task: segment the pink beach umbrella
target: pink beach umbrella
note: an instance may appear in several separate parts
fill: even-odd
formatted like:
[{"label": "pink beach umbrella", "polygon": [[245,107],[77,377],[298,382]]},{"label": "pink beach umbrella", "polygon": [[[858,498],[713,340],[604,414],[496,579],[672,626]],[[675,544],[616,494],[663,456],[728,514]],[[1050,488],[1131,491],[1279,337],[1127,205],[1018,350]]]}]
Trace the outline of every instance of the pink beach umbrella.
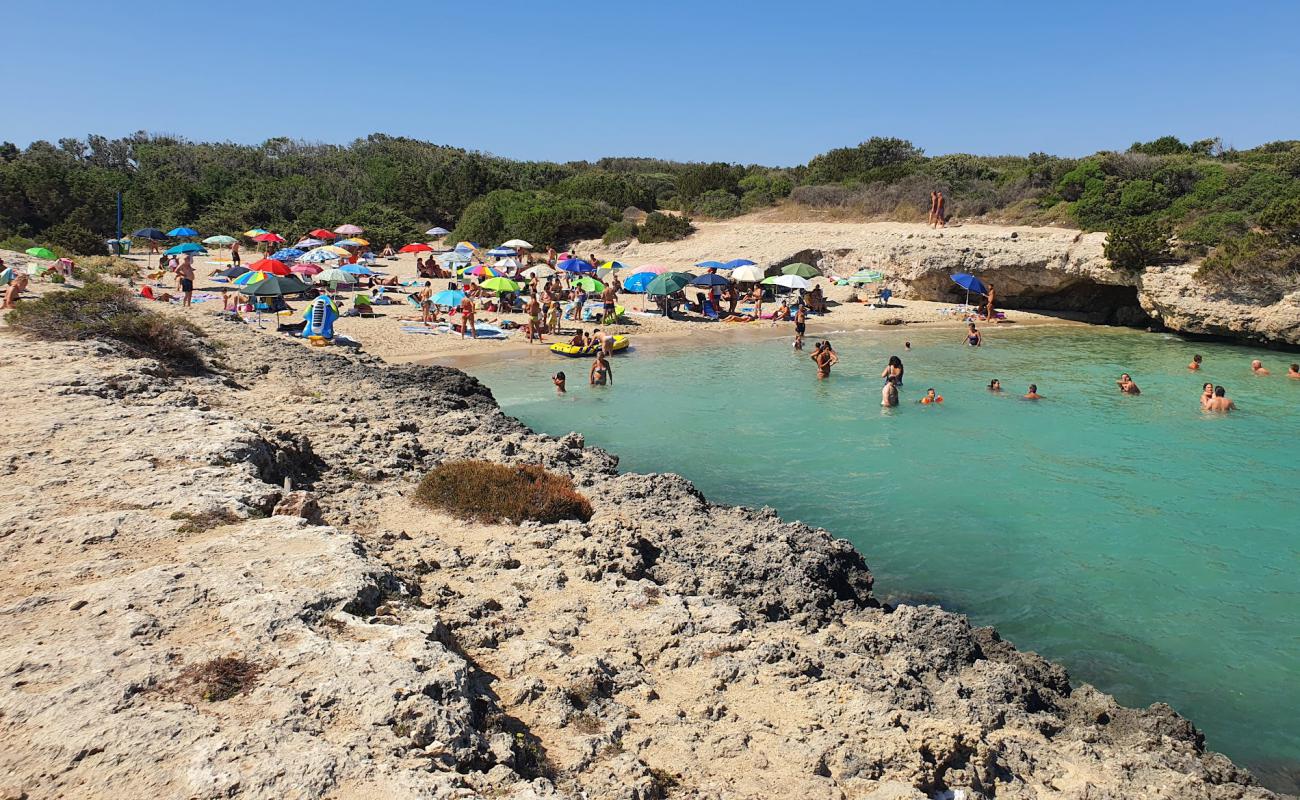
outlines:
[{"label": "pink beach umbrella", "polygon": [[308,276],[316,275],[322,271],[322,267],[314,263],[301,263],[290,267],[291,272],[301,275]]},{"label": "pink beach umbrella", "polygon": [[344,224],[334,229],[334,233],[351,236],[360,234],[364,232],[364,229],[358,226],[350,224]]},{"label": "pink beach umbrella", "polygon": [[656,274],[662,274],[671,271],[668,267],[656,265],[648,265],[636,269],[636,272],[648,272]]}]

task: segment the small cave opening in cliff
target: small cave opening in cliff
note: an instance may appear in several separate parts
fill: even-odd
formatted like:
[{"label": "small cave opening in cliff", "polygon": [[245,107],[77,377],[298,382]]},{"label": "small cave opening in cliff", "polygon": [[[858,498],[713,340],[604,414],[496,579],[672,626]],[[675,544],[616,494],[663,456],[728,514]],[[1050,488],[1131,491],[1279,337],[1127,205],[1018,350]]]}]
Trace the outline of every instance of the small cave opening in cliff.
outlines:
[{"label": "small cave opening in cliff", "polygon": [[[1146,327],[1152,323],[1152,319],[1141,306],[1136,287],[1101,283],[1085,279],[1078,279],[1050,289],[1044,287],[995,285],[995,301],[998,308],[1031,311],[1090,323],[1134,327]],[[965,301],[966,292],[950,281],[947,286],[940,286],[937,294],[926,293],[923,286],[913,286],[920,296],[958,303]],[[985,300],[980,297],[971,299],[973,304]]]}]

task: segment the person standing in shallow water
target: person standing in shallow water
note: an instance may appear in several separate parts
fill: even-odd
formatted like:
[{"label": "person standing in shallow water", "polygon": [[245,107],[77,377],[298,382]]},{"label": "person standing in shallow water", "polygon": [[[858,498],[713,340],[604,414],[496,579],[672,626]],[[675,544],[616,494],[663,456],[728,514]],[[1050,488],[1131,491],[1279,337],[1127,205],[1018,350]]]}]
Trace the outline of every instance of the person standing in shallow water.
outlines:
[{"label": "person standing in shallow water", "polygon": [[1035,400],[1045,399],[1038,393],[1036,384],[1030,384],[1027,392],[1022,399],[1029,400]]},{"label": "person standing in shallow water", "polygon": [[1235,403],[1226,396],[1226,391],[1223,386],[1216,385],[1214,388],[1214,395],[1206,405],[1206,410],[1211,412],[1226,413],[1236,409]]},{"label": "person standing in shallow water", "polygon": [[589,384],[595,386],[597,385],[602,386],[613,383],[613,374],[611,366],[603,353],[597,353],[592,365],[589,375]]},{"label": "person standing in shallow water", "polygon": [[831,346],[830,341],[822,341],[817,344],[810,358],[817,366],[817,376],[819,380],[828,378],[831,373],[831,368],[838,363],[838,357]]},{"label": "person standing in shallow water", "polygon": [[898,388],[895,382],[892,378],[887,378],[882,388],[882,398],[881,403],[882,407],[895,407],[899,405],[899,399]]}]

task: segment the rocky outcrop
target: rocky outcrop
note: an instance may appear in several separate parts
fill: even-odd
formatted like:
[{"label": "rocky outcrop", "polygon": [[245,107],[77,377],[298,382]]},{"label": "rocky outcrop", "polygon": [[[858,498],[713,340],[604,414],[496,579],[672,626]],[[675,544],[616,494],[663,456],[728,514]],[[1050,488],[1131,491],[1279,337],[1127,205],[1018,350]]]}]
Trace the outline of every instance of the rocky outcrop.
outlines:
[{"label": "rocky outcrop", "polygon": [[[1206,751],[1196,728],[1165,707],[1128,710],[1088,686],[1072,687],[1064,670],[934,606],[883,607],[871,596],[871,577],[860,553],[821,530],[782,521],[771,511],[717,506],[679,476],[620,474],[615,456],[584,446],[581,436],[539,436],[501,413],[484,387],[461,372],[435,367],[389,367],[363,355],[322,353],[289,342],[214,328],[211,335],[238,343],[239,360],[206,376],[178,377],[104,347],[7,341],[0,411],[0,556],[0,792],[12,797],[184,797],[845,798],[1272,798],[1226,758]],[[406,498],[416,479],[437,462],[466,456],[538,464],[570,476],[593,503],[592,520],[515,526],[468,523],[414,507]],[[241,682],[209,688],[217,658],[241,665]]]}]

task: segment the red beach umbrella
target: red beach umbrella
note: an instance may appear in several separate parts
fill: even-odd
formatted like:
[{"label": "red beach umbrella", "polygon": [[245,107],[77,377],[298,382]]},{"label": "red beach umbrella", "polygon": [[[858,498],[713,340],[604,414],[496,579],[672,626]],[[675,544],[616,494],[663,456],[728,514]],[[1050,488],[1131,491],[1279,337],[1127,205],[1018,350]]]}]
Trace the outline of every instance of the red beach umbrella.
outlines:
[{"label": "red beach umbrella", "polygon": [[319,239],[334,239],[337,234],[325,229],[319,228],[309,232],[309,236]]},{"label": "red beach umbrella", "polygon": [[286,243],[285,239],[277,234],[269,232],[253,237],[255,241],[275,243]]},{"label": "red beach umbrella", "polygon": [[412,243],[400,248],[399,252],[404,253],[409,253],[432,252],[433,248],[424,243]]},{"label": "red beach umbrella", "polygon": [[249,271],[259,271],[266,272],[281,276],[287,276],[291,274],[290,268],[282,262],[274,259],[262,259],[248,266]]}]

